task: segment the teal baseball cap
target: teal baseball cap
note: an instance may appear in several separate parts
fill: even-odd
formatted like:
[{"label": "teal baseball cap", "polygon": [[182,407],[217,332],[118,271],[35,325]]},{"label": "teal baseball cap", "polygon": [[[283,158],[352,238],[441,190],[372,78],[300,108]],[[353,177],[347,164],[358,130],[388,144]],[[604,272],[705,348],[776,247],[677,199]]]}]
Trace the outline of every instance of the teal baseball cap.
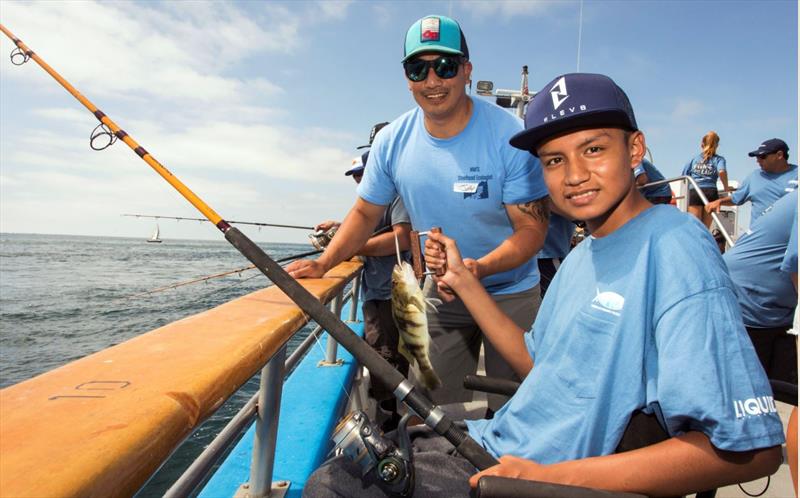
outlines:
[{"label": "teal baseball cap", "polygon": [[432,15],[417,20],[408,30],[405,37],[404,56],[401,62],[405,62],[416,55],[422,53],[430,52],[460,55],[469,59],[469,53],[466,41],[459,25],[455,20],[445,16]]}]

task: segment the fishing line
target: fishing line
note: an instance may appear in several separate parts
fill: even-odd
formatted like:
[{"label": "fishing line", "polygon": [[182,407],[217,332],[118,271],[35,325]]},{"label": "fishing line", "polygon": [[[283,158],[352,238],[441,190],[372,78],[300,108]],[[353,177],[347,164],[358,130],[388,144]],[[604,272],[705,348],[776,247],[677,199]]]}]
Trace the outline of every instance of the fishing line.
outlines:
[{"label": "fishing line", "polygon": [[[240,221],[226,220],[229,224],[251,225],[265,227],[272,227],[287,228],[309,230],[314,230],[314,227],[282,224],[256,222]],[[135,214],[126,213],[120,215],[126,217],[165,219],[170,219],[179,221],[184,220],[190,221],[209,222],[210,220],[203,218],[184,217],[172,216],[153,215]],[[91,147],[95,150],[103,150],[93,147]]]},{"label": "fishing line", "polygon": [[[242,272],[256,269],[255,265],[248,266],[216,274],[209,275],[160,287],[126,296],[117,299],[122,300],[140,297],[200,282],[206,282],[211,279],[224,277],[232,274],[239,273],[240,278]],[[319,254],[323,250],[315,250],[293,255],[276,260],[277,263],[286,262],[313,255]],[[240,282],[248,281],[246,280]]]},{"label": "fishing line", "polygon": [[154,157],[46,63],[0,23],[0,30],[10,38],[23,55],[33,60],[83,105],[120,140],[130,147],[133,151],[221,231],[226,239],[292,300],[295,304],[312,318],[369,370],[371,374],[379,383],[394,393],[396,398],[420,416],[430,428],[453,444],[456,450],[480,471],[498,464],[497,460],[462,429],[438,406],[431,401],[356,334],[338,317],[272,259],[256,244],[237,228],[232,226],[160,163]]}]

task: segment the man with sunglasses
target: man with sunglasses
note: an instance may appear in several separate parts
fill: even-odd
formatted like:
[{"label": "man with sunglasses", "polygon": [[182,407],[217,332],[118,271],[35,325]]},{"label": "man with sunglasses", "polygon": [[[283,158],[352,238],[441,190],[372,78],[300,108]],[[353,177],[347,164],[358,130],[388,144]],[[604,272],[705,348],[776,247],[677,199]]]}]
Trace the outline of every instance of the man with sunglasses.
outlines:
[{"label": "man with sunglasses", "polygon": [[[409,88],[418,106],[389,124],[375,139],[357,200],[329,247],[318,260],[297,262],[286,268],[295,277],[318,277],[339,262],[353,255],[369,234],[386,207],[397,194],[403,199],[414,228],[423,231],[437,226],[459,242],[469,267],[496,301],[523,331],[529,329],[539,305],[539,274],[534,256],[542,246],[548,223],[547,192],[538,162],[530,155],[509,146],[508,139],[523,128],[520,120],[491,103],[469,97],[465,87],[470,81],[472,66],[466,41],[458,23],[446,16],[429,16],[416,21],[406,33],[402,63]],[[430,393],[437,404],[469,401],[473,394],[463,388],[463,376],[475,372],[483,334],[459,298],[438,307],[438,312],[428,314],[432,363],[444,386]],[[484,346],[487,374],[512,379],[514,372],[487,341]],[[490,409],[498,409],[504,399],[490,397]],[[426,289],[428,295],[435,296],[435,289]]]},{"label": "man with sunglasses", "polygon": [[727,198],[723,198],[710,202],[705,208],[706,212],[718,212],[721,205],[741,205],[748,201],[752,202],[751,211],[751,224],[757,220],[762,214],[780,198],[797,186],[798,174],[797,165],[788,163],[789,155],[788,145],[782,140],[777,138],[764,140],[756,150],[748,153],[749,157],[755,157],[760,168],[749,175],[742,183],[737,190]]}]

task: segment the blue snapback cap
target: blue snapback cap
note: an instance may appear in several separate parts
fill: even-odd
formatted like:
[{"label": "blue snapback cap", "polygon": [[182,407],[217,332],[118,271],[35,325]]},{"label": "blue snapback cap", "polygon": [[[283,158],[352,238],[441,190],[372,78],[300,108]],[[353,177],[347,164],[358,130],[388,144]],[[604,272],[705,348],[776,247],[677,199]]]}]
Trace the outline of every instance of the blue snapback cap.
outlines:
[{"label": "blue snapback cap", "polygon": [[755,157],[760,155],[764,155],[771,154],[778,151],[784,151],[785,153],[789,151],[789,147],[783,140],[776,138],[766,140],[761,143],[757,149],[748,153],[748,156]]},{"label": "blue snapback cap", "polygon": [[633,131],[638,130],[633,110],[627,95],[612,79],[605,75],[586,73],[572,73],[559,76],[547,84],[534,98],[528,106],[525,117],[525,130],[513,136],[509,141],[512,146],[536,154],[536,149],[545,139],[574,130],[597,127],[617,127]]},{"label": "blue snapback cap", "polygon": [[359,157],[353,159],[351,164],[351,168],[345,172],[345,176],[350,176],[356,174],[362,174],[365,169],[370,152],[366,151]]},{"label": "blue snapback cap", "polygon": [[405,37],[404,56],[401,62],[405,62],[417,54],[428,52],[432,52],[459,55],[469,58],[469,53],[464,35],[458,23],[449,17],[433,15],[425,17],[416,21],[408,30]]}]

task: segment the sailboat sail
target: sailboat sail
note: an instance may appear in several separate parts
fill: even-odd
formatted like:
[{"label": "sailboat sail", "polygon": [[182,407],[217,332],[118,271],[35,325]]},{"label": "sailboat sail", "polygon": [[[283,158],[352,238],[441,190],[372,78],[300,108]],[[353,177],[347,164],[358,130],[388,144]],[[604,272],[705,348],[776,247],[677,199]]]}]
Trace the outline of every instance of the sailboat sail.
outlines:
[{"label": "sailboat sail", "polygon": [[157,223],[154,231],[150,239],[147,240],[147,242],[152,243],[161,243],[162,241],[159,237],[160,233],[160,229]]}]

